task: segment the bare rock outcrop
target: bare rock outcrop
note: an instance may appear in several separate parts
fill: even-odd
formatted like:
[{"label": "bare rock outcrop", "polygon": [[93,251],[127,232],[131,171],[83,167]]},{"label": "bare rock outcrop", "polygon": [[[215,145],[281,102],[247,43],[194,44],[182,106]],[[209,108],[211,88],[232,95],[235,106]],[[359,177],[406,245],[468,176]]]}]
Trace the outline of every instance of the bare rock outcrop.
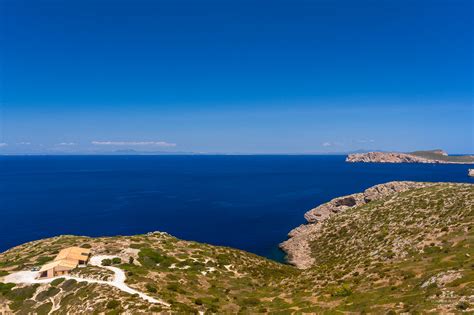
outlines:
[{"label": "bare rock outcrop", "polygon": [[346,162],[350,162],[355,163],[355,162],[374,163],[409,163],[452,164],[474,164],[474,156],[467,155],[459,156],[454,155],[450,156],[443,150],[430,150],[428,151],[418,151],[409,153],[389,152],[373,152],[349,154],[346,159]]},{"label": "bare rock outcrop", "polygon": [[410,154],[405,153],[387,152],[370,152],[366,153],[361,153],[349,154],[347,158],[346,157],[346,162],[362,162],[391,163],[438,163],[434,160],[430,160],[425,158],[418,157]]},{"label": "bare rock outcrop", "polygon": [[336,198],[315,208],[310,210],[304,216],[308,223],[301,225],[288,233],[289,239],[280,244],[280,248],[286,252],[288,262],[301,269],[309,268],[315,262],[311,255],[311,250],[310,243],[315,239],[323,221],[336,214],[351,208],[360,206],[374,200],[378,200],[388,196],[406,191],[410,189],[420,188],[429,186],[434,184],[430,183],[405,181],[396,181],[383,184],[376,185],[367,189],[363,192]]}]

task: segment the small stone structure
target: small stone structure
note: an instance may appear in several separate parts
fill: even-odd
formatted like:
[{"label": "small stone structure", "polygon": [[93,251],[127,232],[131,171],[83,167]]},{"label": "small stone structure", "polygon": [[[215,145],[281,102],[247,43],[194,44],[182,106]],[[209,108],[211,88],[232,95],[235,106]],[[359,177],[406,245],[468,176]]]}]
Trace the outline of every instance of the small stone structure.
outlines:
[{"label": "small stone structure", "polygon": [[51,262],[42,266],[41,270],[40,268],[39,278],[50,278],[63,275],[67,275],[73,269],[81,265],[85,265],[88,263],[90,256],[90,249],[87,249],[79,247],[69,247],[71,248],[66,248],[60,251],[56,258]]}]

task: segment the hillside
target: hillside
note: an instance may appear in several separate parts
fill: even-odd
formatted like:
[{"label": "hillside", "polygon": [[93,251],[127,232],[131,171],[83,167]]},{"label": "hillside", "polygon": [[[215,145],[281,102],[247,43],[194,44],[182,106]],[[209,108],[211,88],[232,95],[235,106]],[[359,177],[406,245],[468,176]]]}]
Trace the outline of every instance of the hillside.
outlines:
[{"label": "hillside", "polygon": [[[328,311],[384,313],[390,311],[398,313],[424,311],[447,312],[474,311],[474,184],[419,184],[400,192],[391,191],[360,204],[349,202],[338,213],[316,223],[318,229],[313,232],[308,244],[312,261],[306,269],[280,264],[240,250],[181,240],[164,233],[156,232],[143,235],[94,238],[74,236],[63,236],[27,243],[0,254],[0,307],[19,313],[55,314],[84,312],[125,313],[181,312],[246,313],[286,311],[319,312]],[[170,305],[155,304],[103,284],[92,284],[81,281],[58,279],[50,283],[32,284],[9,284],[4,282],[18,271],[41,265],[50,260],[63,248],[70,246],[91,248],[93,255],[112,255],[122,259],[114,265],[126,272],[128,286],[164,301]],[[106,270],[93,266],[77,269],[76,274],[86,278],[107,279],[111,276]]]},{"label": "hillside", "polygon": [[360,162],[383,163],[431,163],[454,164],[474,164],[474,156],[470,155],[448,155],[445,151],[438,149],[434,150],[418,151],[408,153],[392,152],[373,152],[349,154],[346,159],[347,162]]},{"label": "hillside", "polygon": [[474,185],[462,184],[433,184],[425,187],[412,189],[342,211],[323,222],[320,229],[310,243],[313,266],[300,277],[309,280],[316,276],[322,292],[330,292],[334,295],[346,295],[346,299],[338,300],[338,309],[346,311],[369,311],[380,313],[390,310],[412,312],[434,310],[438,312],[459,311],[470,307],[472,311],[474,287]]},{"label": "hillside", "polygon": [[449,155],[444,152],[445,151],[439,150],[430,150],[428,151],[416,151],[409,153],[412,155],[427,159],[439,161],[443,161],[455,163],[474,163],[474,156],[470,155]]}]

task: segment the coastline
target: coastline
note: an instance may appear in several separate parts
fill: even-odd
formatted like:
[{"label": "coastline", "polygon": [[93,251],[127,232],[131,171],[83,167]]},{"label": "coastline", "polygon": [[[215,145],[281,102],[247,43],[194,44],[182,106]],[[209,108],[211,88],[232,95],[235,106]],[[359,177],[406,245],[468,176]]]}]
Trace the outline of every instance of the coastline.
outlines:
[{"label": "coastline", "polygon": [[306,212],[304,216],[307,222],[295,228],[288,233],[288,239],[279,245],[282,250],[287,254],[287,263],[295,266],[300,269],[307,269],[315,262],[311,255],[311,249],[310,245],[311,241],[315,239],[324,221],[338,213],[356,207],[361,206],[371,201],[378,200],[388,196],[403,192],[415,188],[422,188],[434,185],[437,183],[406,181],[393,181],[387,183],[379,184],[371,187],[361,192],[335,198],[312,209]]},{"label": "coastline", "polygon": [[450,156],[445,152],[441,150],[435,150],[431,151],[422,151],[410,153],[388,152],[373,152],[349,154],[346,159],[346,162],[355,163],[411,163],[434,164],[467,164],[469,165],[474,164],[474,156],[467,155],[463,156]]}]

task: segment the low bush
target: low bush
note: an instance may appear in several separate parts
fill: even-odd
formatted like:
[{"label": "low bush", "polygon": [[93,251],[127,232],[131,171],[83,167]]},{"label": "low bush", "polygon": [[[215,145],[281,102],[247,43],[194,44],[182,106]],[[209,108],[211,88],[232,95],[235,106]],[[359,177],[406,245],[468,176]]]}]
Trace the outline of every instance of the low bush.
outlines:
[{"label": "low bush", "polygon": [[154,287],[154,286],[150,284],[146,284],[146,287],[147,291],[152,293],[156,293],[157,291],[156,287]]},{"label": "low bush", "polygon": [[106,307],[109,309],[113,309],[117,308],[120,304],[121,303],[117,300],[111,300],[107,303]]},{"label": "low bush", "polygon": [[4,296],[8,294],[15,285],[14,283],[1,283],[0,281],[0,295],[2,295]]},{"label": "low bush", "polygon": [[36,285],[23,287],[21,288],[14,289],[9,291],[6,296],[11,300],[16,301],[23,301],[32,297],[36,291],[36,290],[39,285],[37,283]]},{"label": "low bush", "polygon": [[52,286],[56,286],[62,283],[65,279],[66,278],[59,278],[55,279],[50,283]]},{"label": "low bush", "polygon": [[64,291],[69,291],[71,290],[76,286],[77,282],[77,281],[73,279],[69,279],[65,281],[64,282],[61,286]]},{"label": "low bush", "polygon": [[331,292],[331,296],[336,297],[346,297],[352,294],[352,290],[348,287],[346,285],[342,285],[341,287],[334,289],[332,293]]},{"label": "low bush", "polygon": [[120,264],[121,262],[121,258],[117,257],[114,257],[111,262],[111,263],[115,265],[116,264]]}]

